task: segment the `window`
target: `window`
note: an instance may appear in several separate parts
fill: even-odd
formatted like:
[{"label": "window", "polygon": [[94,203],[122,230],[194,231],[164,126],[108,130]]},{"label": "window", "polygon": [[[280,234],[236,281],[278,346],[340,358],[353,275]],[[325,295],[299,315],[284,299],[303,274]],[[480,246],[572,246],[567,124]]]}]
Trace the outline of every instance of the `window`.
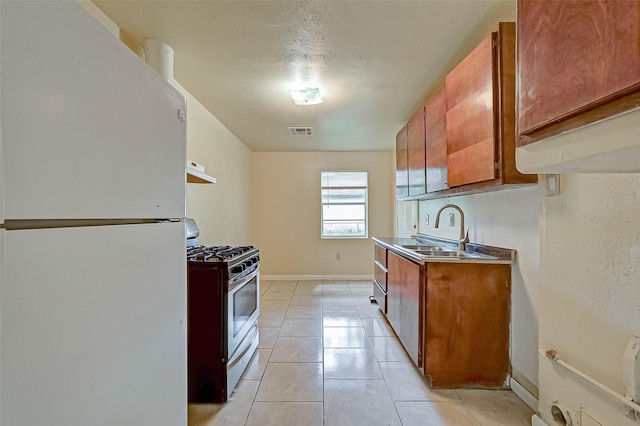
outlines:
[{"label": "window", "polygon": [[321,238],[367,238],[367,172],[357,171],[334,171],[330,172],[321,172],[322,225]]}]

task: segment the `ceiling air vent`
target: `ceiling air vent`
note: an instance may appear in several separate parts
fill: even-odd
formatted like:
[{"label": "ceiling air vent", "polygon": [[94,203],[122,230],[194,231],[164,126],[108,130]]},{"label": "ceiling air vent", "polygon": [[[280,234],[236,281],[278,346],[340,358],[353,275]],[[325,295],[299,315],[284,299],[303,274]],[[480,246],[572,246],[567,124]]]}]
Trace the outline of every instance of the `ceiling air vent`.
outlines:
[{"label": "ceiling air vent", "polygon": [[313,135],[313,131],[312,127],[288,127],[291,136],[311,136]]}]

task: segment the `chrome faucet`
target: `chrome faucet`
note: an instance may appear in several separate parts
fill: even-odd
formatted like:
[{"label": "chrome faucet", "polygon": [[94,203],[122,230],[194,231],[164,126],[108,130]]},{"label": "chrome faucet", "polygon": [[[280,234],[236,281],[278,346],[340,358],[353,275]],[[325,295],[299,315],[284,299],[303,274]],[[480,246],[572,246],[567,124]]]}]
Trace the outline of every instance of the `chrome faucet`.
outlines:
[{"label": "chrome faucet", "polygon": [[452,204],[446,204],[438,210],[434,227],[439,228],[440,215],[443,210],[447,208],[453,208],[457,210],[460,214],[460,229],[459,250],[466,250],[466,245],[469,241],[468,236],[468,228],[465,233],[464,222],[464,214],[461,208],[456,205]]}]

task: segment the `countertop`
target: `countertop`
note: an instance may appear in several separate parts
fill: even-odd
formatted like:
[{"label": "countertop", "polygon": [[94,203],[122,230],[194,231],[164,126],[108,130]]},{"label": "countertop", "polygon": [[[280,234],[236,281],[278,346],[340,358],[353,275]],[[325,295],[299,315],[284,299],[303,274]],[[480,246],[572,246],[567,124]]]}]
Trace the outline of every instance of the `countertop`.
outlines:
[{"label": "countertop", "polygon": [[515,262],[516,250],[506,248],[483,245],[475,243],[467,243],[465,253],[478,257],[450,257],[428,256],[421,255],[413,250],[401,247],[409,245],[435,245],[443,247],[447,249],[457,250],[457,241],[450,240],[431,236],[423,234],[418,234],[416,238],[372,237],[372,240],[383,247],[405,258],[418,263],[431,263],[435,262],[444,263],[477,263],[500,264],[511,264]]}]

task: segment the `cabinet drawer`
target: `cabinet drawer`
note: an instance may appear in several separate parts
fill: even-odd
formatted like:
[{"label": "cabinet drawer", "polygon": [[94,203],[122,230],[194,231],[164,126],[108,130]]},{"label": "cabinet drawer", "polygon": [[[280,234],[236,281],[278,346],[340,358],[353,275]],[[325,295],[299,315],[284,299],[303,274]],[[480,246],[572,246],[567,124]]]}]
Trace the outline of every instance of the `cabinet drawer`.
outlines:
[{"label": "cabinet drawer", "polygon": [[374,272],[374,276],[375,280],[380,287],[386,292],[387,290],[387,269],[381,265],[377,260],[375,263]]},{"label": "cabinet drawer", "polygon": [[387,265],[387,250],[381,246],[380,246],[376,244],[374,246],[374,255],[375,261],[379,262],[381,266],[383,266],[386,271]]},{"label": "cabinet drawer", "polygon": [[387,299],[387,295],[386,291],[382,289],[378,282],[374,282],[374,297],[378,305],[382,312],[382,313],[386,314],[387,313],[386,306]]}]

